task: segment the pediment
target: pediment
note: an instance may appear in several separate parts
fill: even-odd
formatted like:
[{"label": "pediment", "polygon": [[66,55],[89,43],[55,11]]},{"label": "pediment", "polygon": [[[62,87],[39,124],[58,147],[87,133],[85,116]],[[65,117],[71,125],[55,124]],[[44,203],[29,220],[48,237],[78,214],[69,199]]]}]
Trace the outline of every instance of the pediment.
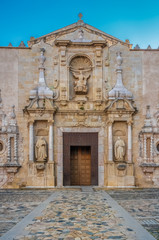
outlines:
[{"label": "pediment", "polygon": [[31,99],[29,105],[25,107],[23,111],[25,111],[23,112],[27,114],[34,113],[40,113],[42,115],[47,112],[52,112],[53,114],[56,110],[56,107],[54,106],[52,101],[49,99],[42,99],[34,98],[36,99]]},{"label": "pediment", "polygon": [[122,98],[118,98],[116,99],[113,101],[112,101],[109,103],[108,104],[106,108],[106,111],[117,112],[135,112],[136,110],[132,103],[132,102],[129,101],[129,100]]},{"label": "pediment", "polygon": [[100,41],[105,41],[105,40],[102,36],[95,34],[94,34],[90,32],[85,28],[81,27],[82,28],[78,28],[74,31],[70,33],[67,33],[63,35],[56,39],[57,40],[68,40],[74,42],[83,42]]},{"label": "pediment", "polygon": [[[52,32],[41,37],[34,39],[36,38],[31,38],[28,42],[29,47],[33,46],[33,45],[38,43],[42,40],[46,43],[53,45],[55,41],[62,41],[79,42],[84,42],[88,43],[93,41],[95,42],[97,41],[106,42],[108,46],[111,46],[118,43],[118,42],[122,44],[131,48],[131,44],[127,42],[124,42],[92,26],[87,24],[80,20],[80,21],[60,29]],[[83,37],[82,35],[83,33]]]}]

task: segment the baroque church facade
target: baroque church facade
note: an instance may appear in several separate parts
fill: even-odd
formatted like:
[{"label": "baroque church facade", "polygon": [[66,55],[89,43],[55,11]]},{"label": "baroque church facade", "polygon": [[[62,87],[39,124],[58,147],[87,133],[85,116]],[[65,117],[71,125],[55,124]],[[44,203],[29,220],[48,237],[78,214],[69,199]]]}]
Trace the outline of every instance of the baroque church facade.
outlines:
[{"label": "baroque church facade", "polygon": [[137,46],[133,49],[128,39],[124,42],[97,29],[85,23],[81,19],[77,22],[39,38],[31,37],[27,48],[22,44],[18,47],[0,47],[0,87],[1,91],[0,98],[0,188],[40,187],[56,187],[86,185],[93,185],[101,187],[159,187],[159,66],[159,49],[141,49]]}]

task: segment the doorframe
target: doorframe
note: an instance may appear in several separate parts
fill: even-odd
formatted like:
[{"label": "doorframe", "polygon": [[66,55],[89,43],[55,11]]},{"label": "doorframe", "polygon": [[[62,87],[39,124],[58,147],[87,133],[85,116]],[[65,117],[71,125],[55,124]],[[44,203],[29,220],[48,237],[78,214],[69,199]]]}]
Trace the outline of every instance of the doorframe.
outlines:
[{"label": "doorframe", "polygon": [[64,132],[63,135],[63,153],[64,151],[63,158],[63,181],[65,186],[69,186],[71,185],[70,180],[70,150],[71,146],[90,146],[91,148],[91,185],[98,185],[98,133],[96,132],[73,132],[75,133],[69,132]]},{"label": "doorframe", "polygon": [[84,132],[93,133],[98,133],[98,186],[104,186],[104,155],[105,151],[104,144],[106,135],[104,127],[96,128],[90,128],[82,127],[84,128],[73,127],[75,128],[69,127],[67,128],[59,127],[57,129],[57,139],[56,143],[57,151],[57,186],[59,187],[63,187],[63,133],[66,132],[66,133],[70,132],[84,133]]}]

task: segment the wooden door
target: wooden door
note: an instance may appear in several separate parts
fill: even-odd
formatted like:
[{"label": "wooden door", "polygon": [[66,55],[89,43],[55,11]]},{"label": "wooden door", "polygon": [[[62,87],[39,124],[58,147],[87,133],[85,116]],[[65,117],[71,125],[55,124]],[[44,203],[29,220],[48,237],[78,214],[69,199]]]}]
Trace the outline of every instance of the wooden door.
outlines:
[{"label": "wooden door", "polygon": [[71,146],[70,167],[70,181],[71,185],[91,185],[91,147],[89,146]]},{"label": "wooden door", "polygon": [[[91,178],[90,176],[91,181],[90,185],[98,185],[98,133],[73,133],[67,132],[69,133],[63,133],[63,185],[65,186],[76,185],[80,185],[82,180],[77,179],[77,170],[79,174],[79,167],[76,160],[74,164],[71,164],[71,159],[72,159],[71,155],[71,151],[75,146],[77,150],[73,149],[74,153],[72,151],[72,156],[78,156],[79,152],[78,154],[77,152],[78,147],[87,147],[89,146],[89,150],[86,150],[91,152],[89,153],[90,159],[90,164]],[[76,178],[73,174],[74,170],[70,168],[75,168],[76,175]],[[82,157],[83,155],[84,148],[82,150]],[[83,176],[84,174],[84,169],[83,171]],[[87,180],[87,183],[89,186],[88,182]]]}]

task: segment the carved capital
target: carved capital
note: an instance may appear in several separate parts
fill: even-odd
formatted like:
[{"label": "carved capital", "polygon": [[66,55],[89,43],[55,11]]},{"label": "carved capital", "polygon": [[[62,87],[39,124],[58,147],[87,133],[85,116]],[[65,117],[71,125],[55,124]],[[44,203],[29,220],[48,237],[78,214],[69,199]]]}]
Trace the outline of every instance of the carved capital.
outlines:
[{"label": "carved capital", "polygon": [[130,119],[128,120],[127,121],[128,126],[132,126],[133,122],[134,121]]},{"label": "carved capital", "polygon": [[33,125],[35,120],[33,119],[29,119],[28,121],[28,125]]},{"label": "carved capital", "polygon": [[112,119],[108,119],[107,124],[109,126],[113,124],[114,120]]},{"label": "carved capital", "polygon": [[48,122],[49,125],[53,125],[54,124],[54,120],[53,119],[49,119]]}]

